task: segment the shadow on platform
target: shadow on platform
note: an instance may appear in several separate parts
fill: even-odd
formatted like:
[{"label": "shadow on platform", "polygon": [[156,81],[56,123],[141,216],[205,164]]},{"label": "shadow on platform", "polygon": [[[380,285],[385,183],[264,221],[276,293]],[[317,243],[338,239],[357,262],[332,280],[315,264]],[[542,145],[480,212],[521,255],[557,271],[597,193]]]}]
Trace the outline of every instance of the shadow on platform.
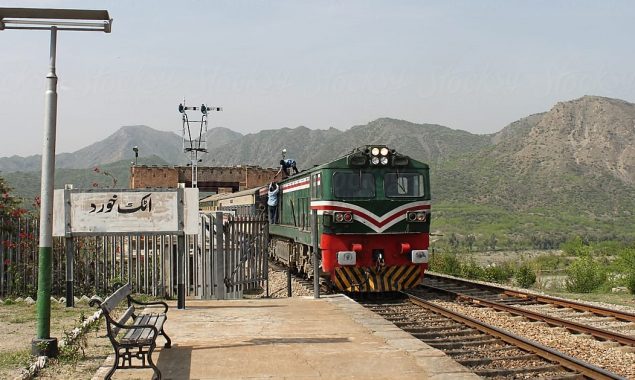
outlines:
[{"label": "shadow on platform", "polygon": [[300,337],[298,338],[261,338],[251,339],[239,344],[209,345],[196,345],[188,346],[175,344],[169,349],[161,349],[156,363],[163,375],[163,379],[190,379],[192,372],[193,352],[198,351],[214,350],[255,346],[297,344],[323,344],[346,343],[352,341],[348,338],[332,338]]}]

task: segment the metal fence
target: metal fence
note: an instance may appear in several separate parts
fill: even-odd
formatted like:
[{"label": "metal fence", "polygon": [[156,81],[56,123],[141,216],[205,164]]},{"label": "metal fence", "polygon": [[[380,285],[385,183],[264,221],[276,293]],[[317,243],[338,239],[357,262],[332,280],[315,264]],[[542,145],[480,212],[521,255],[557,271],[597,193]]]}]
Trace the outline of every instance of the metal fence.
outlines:
[{"label": "metal fence", "polygon": [[[189,235],[185,237],[184,279],[186,296],[193,298],[239,298],[245,289],[265,288],[267,279],[267,253],[268,241],[266,220],[253,216],[234,216],[215,213],[200,215],[200,231],[198,235]],[[175,298],[177,294],[178,240],[176,235],[146,235],[139,234],[86,237],[76,237],[72,239],[73,262],[72,267],[74,295],[108,294],[118,285],[129,282],[135,292],[166,298]],[[0,221],[0,297],[36,295],[38,263],[38,220],[30,216]],[[52,294],[56,296],[66,295],[66,238],[54,238],[53,254]]]}]

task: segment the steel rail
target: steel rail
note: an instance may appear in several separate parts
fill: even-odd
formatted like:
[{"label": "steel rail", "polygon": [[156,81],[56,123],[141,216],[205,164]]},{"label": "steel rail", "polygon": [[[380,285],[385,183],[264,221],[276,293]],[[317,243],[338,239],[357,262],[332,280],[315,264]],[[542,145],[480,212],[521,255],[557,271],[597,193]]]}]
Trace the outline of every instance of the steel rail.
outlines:
[{"label": "steel rail", "polygon": [[565,354],[528,339],[519,336],[499,328],[474,319],[422,299],[407,292],[403,292],[413,303],[417,305],[461,323],[485,333],[498,338],[505,342],[535,354],[547,360],[558,363],[560,366],[576,372],[590,379],[625,379],[625,378],[596,366]]},{"label": "steel rail", "polygon": [[486,306],[496,310],[507,312],[515,315],[519,315],[534,321],[541,321],[553,326],[558,326],[566,328],[568,330],[591,335],[602,340],[612,340],[624,345],[635,346],[635,338],[630,336],[625,335],[594,327],[555,317],[520,308],[515,306],[503,304],[483,298],[473,296],[453,290],[450,290],[430,285],[422,284],[421,286],[437,291],[451,294],[456,296],[461,300],[466,300],[474,304]]},{"label": "steel rail", "polygon": [[515,290],[493,285],[484,284],[462,279],[434,274],[426,272],[425,277],[464,284],[486,290],[490,290],[504,295],[526,299],[545,304],[551,304],[576,310],[590,312],[597,315],[612,317],[622,321],[635,322],[635,314],[611,309],[603,307],[586,304],[574,301],[561,299],[554,297],[532,293]]}]

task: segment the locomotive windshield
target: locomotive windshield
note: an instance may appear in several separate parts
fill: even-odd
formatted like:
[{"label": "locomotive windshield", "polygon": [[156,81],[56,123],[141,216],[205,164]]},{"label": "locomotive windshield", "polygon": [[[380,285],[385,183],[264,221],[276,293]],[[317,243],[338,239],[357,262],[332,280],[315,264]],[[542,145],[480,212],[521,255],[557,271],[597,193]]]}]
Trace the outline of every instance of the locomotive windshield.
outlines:
[{"label": "locomotive windshield", "polygon": [[375,198],[375,182],[374,175],[371,173],[359,171],[360,172],[335,172],[333,175],[333,193],[335,197],[342,198]]},{"label": "locomotive windshield", "polygon": [[424,178],[422,174],[418,173],[386,173],[384,179],[385,193],[386,197],[422,197],[425,195],[424,182]]}]

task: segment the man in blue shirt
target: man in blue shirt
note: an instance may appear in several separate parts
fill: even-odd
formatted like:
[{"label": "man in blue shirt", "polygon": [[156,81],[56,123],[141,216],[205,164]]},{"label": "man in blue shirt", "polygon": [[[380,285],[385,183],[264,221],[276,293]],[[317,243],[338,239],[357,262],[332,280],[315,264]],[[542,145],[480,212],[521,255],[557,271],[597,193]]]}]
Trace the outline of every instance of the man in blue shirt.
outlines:
[{"label": "man in blue shirt", "polygon": [[281,165],[279,170],[276,174],[276,176],[282,172],[284,172],[286,178],[287,177],[291,175],[290,170],[292,167],[293,169],[295,174],[300,173],[299,172],[296,165],[296,161],[293,159],[284,159],[280,161],[280,165]]},{"label": "man in blue shirt", "polygon": [[268,191],[268,198],[267,202],[268,206],[269,224],[276,224],[277,220],[277,211],[278,199],[279,187],[276,182],[272,182],[269,186]]}]

